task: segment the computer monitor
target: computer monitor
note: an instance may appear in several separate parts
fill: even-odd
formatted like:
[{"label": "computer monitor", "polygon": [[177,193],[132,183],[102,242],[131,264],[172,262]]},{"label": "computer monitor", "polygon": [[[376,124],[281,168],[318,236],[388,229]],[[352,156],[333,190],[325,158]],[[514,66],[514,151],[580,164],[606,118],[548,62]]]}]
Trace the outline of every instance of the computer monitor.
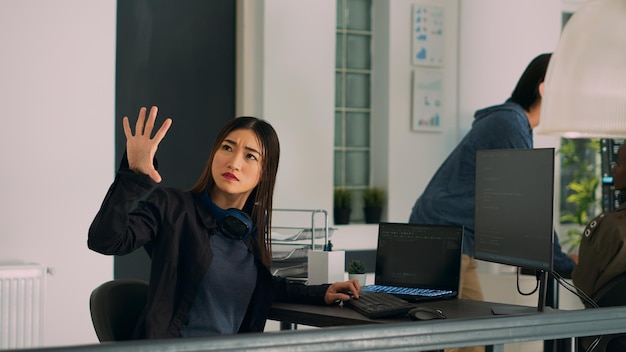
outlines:
[{"label": "computer monitor", "polygon": [[479,150],[476,155],[475,212],[475,258],[482,260],[536,270],[540,275],[541,282],[538,310],[542,311],[545,304],[546,274],[552,271],[553,247],[554,148],[543,148],[541,149],[513,149]]}]

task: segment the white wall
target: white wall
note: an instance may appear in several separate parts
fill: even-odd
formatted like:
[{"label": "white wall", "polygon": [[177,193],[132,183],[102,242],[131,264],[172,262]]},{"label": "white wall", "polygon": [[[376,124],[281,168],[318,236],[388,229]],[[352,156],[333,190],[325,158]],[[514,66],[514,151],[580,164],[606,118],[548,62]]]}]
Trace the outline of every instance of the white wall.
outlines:
[{"label": "white wall", "polygon": [[48,346],[93,342],[97,341],[89,314],[88,301],[91,290],[99,284],[113,277],[112,259],[89,251],[86,244],[87,230],[113,177],[115,26],[116,4],[114,0],[91,1],[73,0],[1,0],[0,5],[0,44],[2,48],[0,63],[0,106],[2,110],[2,127],[0,131],[0,205],[0,262],[19,261],[41,263],[55,272],[47,277],[47,297],[45,313],[44,344]]},{"label": "white wall", "polygon": [[281,142],[281,158],[274,201],[275,206],[279,208],[332,209],[334,118],[336,0],[266,0],[264,9],[263,58],[263,115],[276,129]]}]

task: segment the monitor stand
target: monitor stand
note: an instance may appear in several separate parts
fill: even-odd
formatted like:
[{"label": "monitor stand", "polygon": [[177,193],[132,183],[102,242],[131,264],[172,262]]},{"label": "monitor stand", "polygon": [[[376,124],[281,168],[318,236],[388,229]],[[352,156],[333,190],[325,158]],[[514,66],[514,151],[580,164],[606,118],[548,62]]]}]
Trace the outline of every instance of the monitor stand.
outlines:
[{"label": "monitor stand", "polygon": [[546,311],[546,309],[550,309],[550,307],[546,307],[546,298],[548,274],[546,271],[540,270],[536,274],[539,281],[539,285],[538,294],[539,294],[537,307],[523,306],[495,306],[491,308],[493,315],[506,315],[525,314],[529,314]]}]

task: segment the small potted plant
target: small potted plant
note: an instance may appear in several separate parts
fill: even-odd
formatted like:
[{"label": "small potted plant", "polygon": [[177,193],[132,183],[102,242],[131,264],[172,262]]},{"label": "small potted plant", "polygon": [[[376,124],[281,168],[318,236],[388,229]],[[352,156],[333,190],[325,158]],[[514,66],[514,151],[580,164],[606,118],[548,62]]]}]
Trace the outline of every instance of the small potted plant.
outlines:
[{"label": "small potted plant", "polygon": [[334,189],[334,207],[333,211],[334,217],[334,223],[338,225],[343,224],[348,224],[350,217],[352,202],[352,193],[350,190],[339,188]]},{"label": "small potted plant", "polygon": [[360,286],[365,286],[366,280],[366,267],[361,260],[351,260],[348,265],[347,272],[348,272],[348,276],[350,280],[354,279],[358,279]]},{"label": "small potted plant", "polygon": [[365,189],[363,193],[363,199],[365,218],[365,223],[379,223],[381,219],[383,205],[385,200],[385,193],[383,189],[375,187],[370,187]]}]

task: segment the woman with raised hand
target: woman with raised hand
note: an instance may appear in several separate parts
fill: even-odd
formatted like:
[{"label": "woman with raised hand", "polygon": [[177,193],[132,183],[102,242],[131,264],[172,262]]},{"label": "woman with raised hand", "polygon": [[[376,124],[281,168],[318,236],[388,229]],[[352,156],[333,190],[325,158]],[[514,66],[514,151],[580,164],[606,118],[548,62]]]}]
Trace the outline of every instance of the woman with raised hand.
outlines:
[{"label": "woman with raised hand", "polygon": [[165,338],[206,336],[263,331],[273,300],[326,304],[351,299],[347,292],[353,292],[357,298],[361,287],[356,280],[313,286],[309,286],[270,275],[269,267],[271,260],[271,240],[272,200],[280,153],[278,136],[270,123],[253,117],[239,117],[228,122],[218,134],[203,172],[191,190],[185,191],[158,186],[162,179],[154,164],[157,148],[172,124],[172,119],[166,119],[152,137],[158,109],[152,106],[146,120],[147,108],[141,108],[133,133],[127,116],[122,120],[127,141],[126,151],[115,179],[89,229],[88,248],[103,254],[121,256],[145,246],[151,258],[151,267],[148,301],[135,332],[135,338]]}]

